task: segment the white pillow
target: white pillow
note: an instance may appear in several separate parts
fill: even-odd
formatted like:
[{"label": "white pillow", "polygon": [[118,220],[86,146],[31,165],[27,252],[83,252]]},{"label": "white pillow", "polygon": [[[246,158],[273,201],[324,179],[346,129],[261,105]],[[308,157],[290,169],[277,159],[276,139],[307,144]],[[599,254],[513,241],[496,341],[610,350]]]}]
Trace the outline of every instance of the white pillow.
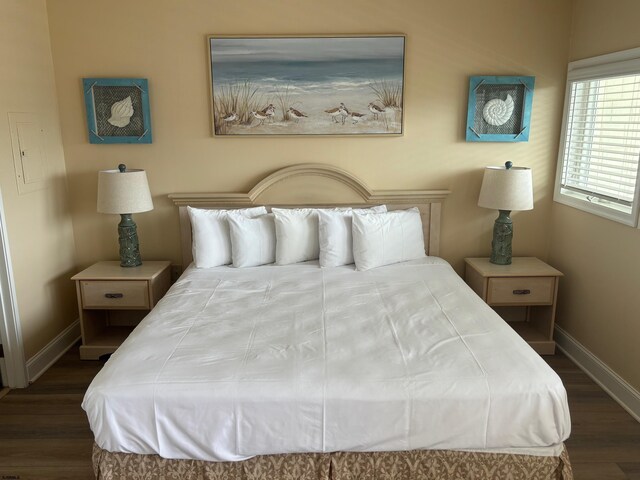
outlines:
[{"label": "white pillow", "polygon": [[414,207],[407,210],[398,210],[385,213],[353,214],[352,232],[353,236],[353,254],[357,270],[362,271],[381,266],[419,258],[425,257],[423,229],[419,209]]},{"label": "white pillow", "polygon": [[350,209],[338,211],[332,210],[318,210],[319,226],[319,263],[321,267],[335,267],[354,263],[353,254],[352,229],[352,213],[358,213],[362,214],[371,213],[382,213],[387,211],[386,206],[382,205],[364,209]]},{"label": "white pillow", "polygon": [[317,259],[319,255],[318,228],[318,218],[317,209],[288,209],[272,208],[275,218],[276,242],[276,265],[284,265]]},{"label": "white pillow", "polygon": [[234,267],[242,268],[274,263],[275,259],[276,241],[274,218],[274,214],[268,214],[253,218],[248,218],[240,214],[229,213],[227,218],[229,223],[232,249],[232,258]]},{"label": "white pillow", "polygon": [[251,218],[257,216],[267,214],[266,207],[258,207],[234,210],[199,209],[187,206],[192,228],[192,252],[195,265],[199,268],[207,268],[230,264],[232,260],[231,255],[231,243],[227,216],[229,212]]}]

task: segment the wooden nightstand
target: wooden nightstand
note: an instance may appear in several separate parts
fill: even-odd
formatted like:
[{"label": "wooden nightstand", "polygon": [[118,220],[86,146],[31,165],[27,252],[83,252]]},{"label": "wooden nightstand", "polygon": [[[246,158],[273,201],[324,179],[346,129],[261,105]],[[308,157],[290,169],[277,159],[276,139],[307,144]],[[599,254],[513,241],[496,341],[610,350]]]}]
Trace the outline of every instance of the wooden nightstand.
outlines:
[{"label": "wooden nightstand", "polygon": [[555,354],[555,344],[553,336],[559,278],[564,275],[559,271],[534,257],[513,257],[511,265],[497,265],[490,263],[488,258],[465,258],[465,281],[487,304],[493,307],[505,320],[510,320],[513,315],[513,308],[509,309],[502,307],[524,307],[524,315],[517,321],[507,321],[539,354]]},{"label": "wooden nightstand", "polygon": [[80,359],[97,359],[101,356],[115,351],[138,323],[155,305],[167,291],[170,285],[170,261],[145,261],[141,266],[128,268],[120,267],[120,261],[106,261],[96,263],[72,277],[76,284],[82,339],[80,350]]}]

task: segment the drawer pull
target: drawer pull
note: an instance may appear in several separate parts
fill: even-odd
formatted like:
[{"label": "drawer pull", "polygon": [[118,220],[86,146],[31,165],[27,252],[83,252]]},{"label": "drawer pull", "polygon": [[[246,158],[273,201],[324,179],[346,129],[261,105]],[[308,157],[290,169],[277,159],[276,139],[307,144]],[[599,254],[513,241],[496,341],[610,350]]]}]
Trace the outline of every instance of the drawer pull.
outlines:
[{"label": "drawer pull", "polygon": [[123,298],[125,294],[121,293],[107,293],[106,292],[105,297],[111,299]]},{"label": "drawer pull", "polygon": [[531,294],[531,290],[527,289],[522,289],[518,290],[513,290],[513,294],[516,295],[527,295]]}]

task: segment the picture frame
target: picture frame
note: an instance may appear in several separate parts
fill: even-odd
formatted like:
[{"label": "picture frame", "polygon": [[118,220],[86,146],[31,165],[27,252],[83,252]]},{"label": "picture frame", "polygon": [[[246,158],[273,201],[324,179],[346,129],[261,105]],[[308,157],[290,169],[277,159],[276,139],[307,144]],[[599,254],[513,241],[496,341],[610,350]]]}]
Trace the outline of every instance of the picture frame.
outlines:
[{"label": "picture frame", "polygon": [[402,136],[404,125],[405,34],[388,34],[384,35],[298,35],[284,36],[262,35],[207,35],[211,123],[212,135],[217,137],[276,136]]},{"label": "picture frame", "polygon": [[85,101],[89,142],[93,144],[152,144],[152,134],[149,101],[149,91],[147,78],[83,78],[83,92]]},{"label": "picture frame", "polygon": [[529,140],[532,105],[535,76],[470,76],[467,118],[466,141],[471,142],[525,142]]}]

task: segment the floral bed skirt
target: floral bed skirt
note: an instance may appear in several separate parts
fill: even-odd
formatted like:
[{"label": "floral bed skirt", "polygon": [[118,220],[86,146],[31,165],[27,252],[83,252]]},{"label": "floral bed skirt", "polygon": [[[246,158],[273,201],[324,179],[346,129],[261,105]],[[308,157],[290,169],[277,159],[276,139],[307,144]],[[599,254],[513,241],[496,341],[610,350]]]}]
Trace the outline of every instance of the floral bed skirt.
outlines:
[{"label": "floral bed skirt", "polygon": [[108,452],[94,444],[93,455],[93,467],[97,480],[128,480],[133,479],[156,480],[322,480],[435,480],[455,479],[460,480],[572,480],[573,476],[566,448],[559,457],[451,451],[445,450],[423,450],[392,452],[341,452],[321,454],[308,453],[258,456],[241,462],[211,462],[195,460],[168,460],[156,455],[144,455]]}]

